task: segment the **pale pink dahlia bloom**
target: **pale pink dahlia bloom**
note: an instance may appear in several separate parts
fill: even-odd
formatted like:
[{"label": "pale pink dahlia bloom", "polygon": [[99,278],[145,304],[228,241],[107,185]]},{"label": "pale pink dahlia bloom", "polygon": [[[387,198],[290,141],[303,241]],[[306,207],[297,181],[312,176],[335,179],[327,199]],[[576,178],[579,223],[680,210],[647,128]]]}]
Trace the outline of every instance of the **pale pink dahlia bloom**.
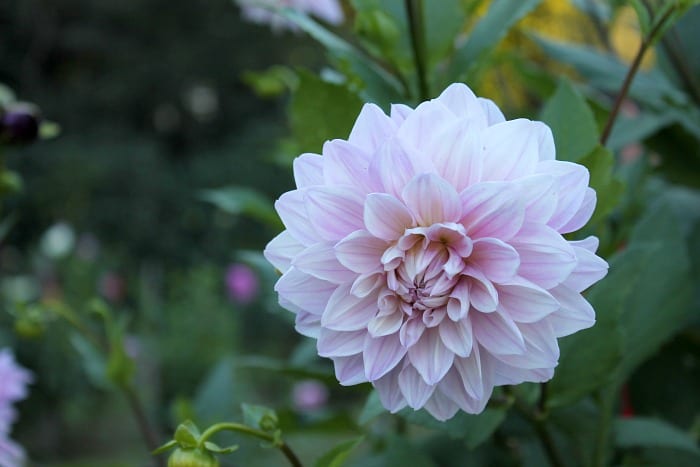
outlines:
[{"label": "pale pink dahlia bloom", "polygon": [[310,15],[312,15],[331,24],[338,25],[344,21],[344,14],[341,6],[338,0],[236,0],[242,10],[243,17],[252,22],[263,24],[269,24],[273,30],[277,31],[285,29],[294,30],[298,30],[297,26],[292,23],[282,16],[274,12],[271,8],[288,7]]},{"label": "pale pink dahlia bloom", "polygon": [[319,355],[333,359],[339,383],[349,385],[369,381],[376,388],[384,406],[394,413],[406,406],[424,408],[439,420],[449,419],[460,409],[470,413],[481,413],[495,386],[550,380],[559,357],[557,338],[594,325],[594,310],[580,293],[607,274],[607,263],[595,254],[598,242],[594,236],[581,241],[566,241],[561,235],[580,229],[591,217],[596,201],[595,191],[588,187],[589,171],[581,165],[556,160],[551,130],[543,123],[522,119],[507,121],[492,101],[476,97],[465,84],[452,84],[436,99],[413,108],[394,104],[388,117],[374,104],[365,104],[347,140],[328,141],[321,155],[304,153],[293,162],[297,189],[283,194],[275,206],[287,229],[269,243],[264,256],[284,274],[275,285],[281,305],[296,314],[296,330],[316,339]]},{"label": "pale pink dahlia bloom", "polygon": [[23,465],[25,456],[22,448],[9,438],[10,428],[16,417],[15,411],[12,405],[17,401],[27,396],[27,386],[32,380],[31,374],[15,362],[14,357],[9,349],[0,349],[0,467],[17,467]]}]

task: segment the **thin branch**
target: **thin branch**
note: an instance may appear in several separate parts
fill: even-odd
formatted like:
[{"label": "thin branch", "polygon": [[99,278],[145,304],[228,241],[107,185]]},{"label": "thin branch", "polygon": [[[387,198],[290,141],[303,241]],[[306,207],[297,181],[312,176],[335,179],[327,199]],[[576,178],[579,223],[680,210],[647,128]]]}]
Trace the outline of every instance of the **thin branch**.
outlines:
[{"label": "thin branch", "polygon": [[[136,393],[131,386],[125,385],[120,387],[120,389],[126,398],[132,413],[136,421],[144,441],[149,452],[151,452],[158,448],[159,444],[158,437],[156,433],[151,426],[140,399],[137,393]],[[162,458],[154,457],[154,462],[160,467],[165,467],[165,464]]]},{"label": "thin branch", "polygon": [[649,33],[642,41],[639,49],[626,75],[621,88],[617,96],[607,121],[600,138],[600,144],[605,145],[610,135],[616,119],[623,103],[630,89],[633,80],[640,66],[645,54],[649,47],[653,44],[655,37],[663,27],[666,22],[675,12],[675,8],[669,8],[662,18],[658,21]]},{"label": "thin branch", "polygon": [[687,63],[679,52],[676,46],[679,42],[677,30],[673,29],[670,36],[666,36],[662,41],[662,45],[667,54],[672,65],[678,74],[686,89],[697,105],[700,105],[700,86],[696,80],[694,75],[687,65]]},{"label": "thin branch", "polygon": [[412,47],[418,80],[419,92],[419,97],[421,101],[427,100],[430,96],[427,80],[426,65],[426,50],[424,24],[423,9],[422,0],[405,0],[405,4],[408,20]]}]

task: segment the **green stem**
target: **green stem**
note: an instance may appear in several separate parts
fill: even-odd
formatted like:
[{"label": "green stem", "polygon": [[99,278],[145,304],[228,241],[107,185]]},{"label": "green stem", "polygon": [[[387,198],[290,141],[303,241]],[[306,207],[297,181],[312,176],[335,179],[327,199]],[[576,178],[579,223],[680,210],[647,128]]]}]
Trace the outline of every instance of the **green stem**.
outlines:
[{"label": "green stem", "polygon": [[285,443],[271,434],[260,430],[255,429],[245,425],[236,423],[228,423],[224,422],[213,425],[206,430],[202,434],[199,439],[199,447],[203,446],[206,441],[212,436],[218,432],[224,430],[237,432],[249,435],[271,443],[276,447],[280,449],[289,462],[294,467],[303,467],[303,465],[291,448]]},{"label": "green stem", "polygon": [[[149,452],[156,450],[159,446],[158,437],[156,433],[151,426],[140,399],[138,395],[131,386],[126,385],[122,386],[119,386],[127,401],[136,421],[144,441]],[[158,457],[153,457],[154,461],[158,467],[165,467],[165,464],[162,458]]]},{"label": "green stem", "polygon": [[[535,430],[535,432],[540,440],[551,465],[554,467],[565,467],[565,465],[548,428],[546,422],[547,414],[538,408],[532,409],[526,404],[516,397],[514,403],[515,409],[527,420],[528,420]],[[514,397],[512,391],[505,385],[504,391],[507,389],[506,393]],[[542,397],[540,397],[540,403],[544,404]],[[543,392],[547,389],[542,388]]]},{"label": "green stem", "polygon": [[419,90],[419,97],[421,101],[427,100],[430,96],[427,79],[426,60],[426,48],[423,11],[423,4],[422,0],[405,0],[405,4],[408,20],[412,47],[417,75]]},{"label": "green stem", "polygon": [[623,103],[628,93],[634,78],[638,71],[645,54],[648,49],[656,40],[656,36],[662,29],[667,20],[674,14],[676,8],[669,8],[668,10],[649,32],[648,36],[643,39],[631,65],[626,75],[621,88],[615,100],[611,111],[600,138],[600,144],[604,146],[610,135],[616,119]]},{"label": "green stem", "polygon": [[605,467],[608,453],[608,443],[613,417],[614,393],[613,391],[604,392],[599,394],[600,415],[598,428],[596,431],[596,441],[593,453],[594,456],[592,465],[598,467]]}]

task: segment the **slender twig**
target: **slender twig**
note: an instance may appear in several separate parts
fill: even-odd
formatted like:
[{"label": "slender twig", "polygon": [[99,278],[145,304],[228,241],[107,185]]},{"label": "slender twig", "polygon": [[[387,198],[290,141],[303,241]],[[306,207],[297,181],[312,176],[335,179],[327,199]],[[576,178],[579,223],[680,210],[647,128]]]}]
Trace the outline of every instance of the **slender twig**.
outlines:
[{"label": "slender twig", "polygon": [[598,401],[600,408],[600,412],[599,425],[596,431],[596,440],[593,452],[593,461],[592,465],[596,467],[604,467],[606,463],[608,447],[608,443],[613,416],[612,412],[614,403],[614,397],[612,392],[602,392],[597,394]]},{"label": "slender twig", "polygon": [[199,446],[203,446],[206,441],[217,432],[225,430],[243,433],[263,440],[271,443],[281,451],[293,467],[303,467],[303,465],[295,453],[287,444],[277,437],[272,434],[252,428],[246,425],[235,423],[218,423],[213,425],[203,432],[198,441]]},{"label": "slender twig", "polygon": [[[120,385],[120,389],[124,395],[134,416],[144,441],[149,452],[151,452],[158,448],[159,444],[158,436],[151,426],[140,399],[136,391],[131,387],[127,385]],[[165,465],[162,458],[154,457],[154,462],[160,467],[164,467]]]},{"label": "slender twig", "polygon": [[655,25],[646,37],[642,41],[639,49],[626,75],[620,91],[615,100],[607,121],[600,138],[600,144],[605,145],[609,137],[624,100],[629,92],[632,82],[641,64],[643,58],[649,47],[654,43],[655,37],[663,27],[666,22],[675,12],[675,8],[670,8]]},{"label": "slender twig", "polygon": [[426,49],[422,0],[405,0],[405,5],[409,23],[410,35],[419,88],[419,97],[422,102],[430,97],[427,79],[426,66]]}]

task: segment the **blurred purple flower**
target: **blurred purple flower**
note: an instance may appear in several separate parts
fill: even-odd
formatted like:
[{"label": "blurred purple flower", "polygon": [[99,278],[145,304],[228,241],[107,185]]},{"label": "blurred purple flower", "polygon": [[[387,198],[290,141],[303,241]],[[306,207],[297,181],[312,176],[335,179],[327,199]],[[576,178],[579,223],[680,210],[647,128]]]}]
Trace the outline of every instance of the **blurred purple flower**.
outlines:
[{"label": "blurred purple flower", "polygon": [[227,293],[230,299],[242,304],[246,304],[252,302],[257,295],[259,287],[259,281],[257,275],[253,269],[247,265],[242,263],[234,263],[227,268],[225,277],[225,281]]},{"label": "blurred purple flower", "polygon": [[338,0],[236,0],[242,10],[243,17],[252,22],[264,24],[270,24],[271,28],[276,32],[285,29],[296,31],[298,27],[279,14],[266,7],[288,7],[317,17],[331,24],[337,25],[344,21],[344,14],[341,6]]},{"label": "blurred purple flower", "polygon": [[292,395],[294,407],[300,411],[311,411],[316,410],[324,406],[328,399],[328,390],[325,385],[315,380],[305,380],[298,383],[293,386]]},{"label": "blurred purple flower", "polygon": [[0,432],[0,467],[19,467],[25,465],[25,454],[23,448],[7,437],[5,433]]},{"label": "blurred purple flower", "polygon": [[126,294],[126,282],[120,274],[111,271],[103,274],[100,278],[98,284],[99,293],[108,300],[113,303],[117,303],[123,300]]},{"label": "blurred purple flower", "polygon": [[340,384],[373,383],[384,406],[394,413],[404,407],[424,408],[439,420],[449,419],[460,409],[470,413],[482,412],[495,386],[550,380],[560,357],[557,339],[593,325],[596,313],[580,293],[607,274],[607,263],[595,255],[599,240],[568,241],[561,235],[578,230],[592,217],[597,195],[588,185],[590,172],[582,165],[556,160],[552,133],[544,123],[521,119],[507,121],[492,101],[476,97],[464,84],[453,84],[435,99],[413,108],[394,104],[388,117],[377,105],[365,104],[347,140],[331,140],[323,146],[323,155],[303,154],[293,162],[297,189],[282,195],[275,206],[287,229],[269,243],[264,256],[284,274],[275,285],[281,305],[296,314],[296,330],[316,339],[319,355],[333,359]]}]

